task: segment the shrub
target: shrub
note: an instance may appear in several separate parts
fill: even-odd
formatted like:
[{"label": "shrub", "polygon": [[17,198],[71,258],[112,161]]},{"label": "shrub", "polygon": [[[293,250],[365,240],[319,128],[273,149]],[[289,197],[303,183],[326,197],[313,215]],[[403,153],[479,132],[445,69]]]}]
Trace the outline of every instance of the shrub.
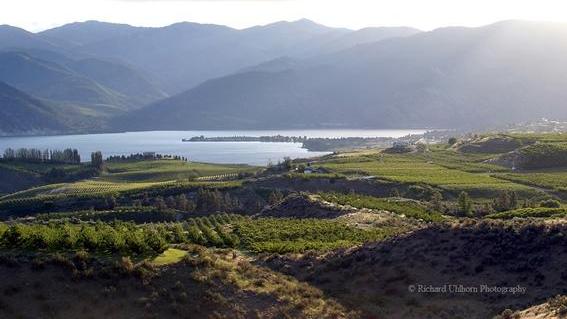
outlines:
[{"label": "shrub", "polygon": [[469,195],[465,192],[461,192],[458,198],[458,206],[459,212],[465,215],[466,216],[471,216],[472,214],[472,202]]},{"label": "shrub", "polygon": [[193,225],[188,227],[188,238],[191,242],[202,245],[205,245],[207,242],[206,238],[203,235],[197,226]]},{"label": "shrub", "polygon": [[134,270],[134,264],[129,256],[121,257],[120,261],[116,262],[115,266],[118,272],[122,274],[131,274]]},{"label": "shrub", "polygon": [[559,208],[561,207],[561,203],[559,201],[551,199],[547,200],[545,200],[540,203],[540,207],[551,208]]},{"label": "shrub", "polygon": [[567,215],[567,209],[557,208],[548,208],[541,207],[537,208],[525,208],[504,212],[491,214],[486,217],[493,219],[502,219],[523,218],[527,218],[531,217],[536,218],[562,217]]}]

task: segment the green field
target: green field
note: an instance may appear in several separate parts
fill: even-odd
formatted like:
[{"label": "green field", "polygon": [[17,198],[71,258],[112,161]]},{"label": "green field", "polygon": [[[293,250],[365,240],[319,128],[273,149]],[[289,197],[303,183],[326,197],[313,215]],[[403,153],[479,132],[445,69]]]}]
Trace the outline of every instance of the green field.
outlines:
[{"label": "green field", "polygon": [[221,175],[228,174],[251,173],[257,172],[258,168],[245,165],[228,165],[187,162],[175,160],[156,160],[152,161],[116,162],[110,162],[106,164],[108,174],[102,175],[103,180],[115,182],[157,182],[192,179],[200,177]]},{"label": "green field", "polygon": [[348,205],[357,208],[367,208],[377,210],[383,210],[392,212],[412,218],[419,219],[429,222],[436,222],[441,221],[445,218],[438,212],[433,211],[417,201],[394,199],[395,198],[386,199],[354,194],[320,193],[319,196],[326,201],[343,205]]},{"label": "green field", "polygon": [[536,208],[525,208],[488,215],[487,218],[496,219],[501,219],[524,218],[542,218],[559,217],[563,217],[567,216],[567,209],[563,208],[551,208],[540,207]]},{"label": "green field", "polygon": [[508,174],[504,174],[498,176],[501,178],[506,179],[514,182],[557,191],[562,192],[567,192],[567,170],[544,170],[542,171],[534,171],[518,173]]},{"label": "green field", "polygon": [[[223,165],[196,163],[173,160],[156,160],[154,161],[144,161],[107,163],[107,172],[102,176],[70,183],[51,184],[33,188],[0,197],[1,201],[39,197],[47,199],[65,196],[90,196],[117,195],[124,193],[140,191],[148,191],[179,187],[221,187],[240,184],[236,181],[207,181],[207,177],[221,176],[254,173],[258,168],[245,165]],[[22,164],[23,167],[35,167],[42,164]]]},{"label": "green field", "polygon": [[[147,224],[142,225],[120,222],[87,224],[77,225],[65,223],[35,224],[17,224],[9,226],[0,222],[0,247],[11,249],[15,248],[52,251],[69,250],[84,250],[101,253],[113,253],[117,252],[138,254],[161,253],[171,244],[193,243],[213,247],[234,247],[255,252],[270,252],[275,253],[302,252],[310,250],[323,251],[356,245],[366,242],[380,240],[396,234],[404,229],[397,227],[388,227],[365,229],[355,227],[339,220],[262,218],[253,219],[235,215],[222,214],[190,219],[183,223]],[[180,251],[170,252],[158,258],[156,262],[165,264],[179,257]]]},{"label": "green field", "polygon": [[[409,154],[405,155],[389,154],[376,154],[371,156],[367,155],[363,156],[333,159],[322,163],[323,166],[335,172],[343,174],[358,174],[374,176],[384,180],[407,184],[422,184],[437,187],[449,191],[457,192],[464,191],[482,194],[506,190],[528,193],[535,192],[530,187],[493,177],[492,165],[484,166],[474,162],[468,165],[466,160],[455,166],[455,160],[450,158],[442,163],[442,156],[436,155],[419,155]],[[485,170],[480,169],[485,166]],[[456,168],[448,168],[452,166]]]},{"label": "green field", "polygon": [[116,194],[127,191],[148,189],[155,186],[162,186],[171,185],[175,182],[126,182],[118,183],[99,180],[86,180],[73,183],[52,184],[34,188],[5,196],[0,198],[0,200],[5,200],[38,197],[51,197],[61,195],[75,196],[80,195],[91,195],[95,196]]}]

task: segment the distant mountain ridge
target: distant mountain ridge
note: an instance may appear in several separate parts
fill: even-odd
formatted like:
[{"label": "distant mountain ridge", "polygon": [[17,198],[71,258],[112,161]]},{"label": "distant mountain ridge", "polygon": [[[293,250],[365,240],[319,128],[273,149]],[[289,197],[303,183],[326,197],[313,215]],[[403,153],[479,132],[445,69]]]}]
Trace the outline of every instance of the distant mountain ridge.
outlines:
[{"label": "distant mountain ridge", "polygon": [[447,28],[360,45],[341,51],[301,60],[278,60],[232,75],[211,80],[193,89],[154,104],[116,120],[114,127],[131,130],[166,129],[216,129],[361,127],[383,128],[406,127],[484,127],[544,117],[567,119],[567,108],[564,103],[567,99],[567,51],[567,26],[556,24],[507,21],[479,28]]},{"label": "distant mountain ridge", "polygon": [[[304,19],[292,22],[281,22],[239,30],[224,26],[183,22],[159,28],[136,27],[128,25],[93,21],[73,23],[38,33],[33,33],[11,26],[0,26],[0,80],[55,107],[66,125],[74,130],[101,131],[108,130],[107,121],[111,118],[167,97],[172,93],[181,92],[213,78],[224,76],[276,59],[290,59],[295,60],[328,52],[353,44],[416,33],[418,29],[384,28],[375,34],[362,39],[356,31],[328,27]],[[348,34],[353,34],[354,39],[350,40]]]},{"label": "distant mountain ridge", "polygon": [[482,127],[542,118],[567,119],[567,109],[563,103],[567,98],[567,25],[519,21],[506,21],[478,28],[451,27],[425,32],[406,27],[366,28],[357,31],[327,27],[305,19],[292,22],[280,22],[239,30],[224,26],[184,22],[158,28],[150,28],[91,21],[71,24],[34,34],[11,26],[0,26],[0,80],[38,101],[55,113],[65,131],[118,131],[131,130],[317,128]]},{"label": "distant mountain ridge", "polygon": [[[155,28],[132,27],[127,25],[103,23],[92,21],[71,24],[39,33],[52,41],[66,41],[70,39],[74,44],[70,49],[76,54],[118,60],[133,66],[154,78],[164,91],[170,93],[178,93],[212,78],[227,75],[245,67],[249,67],[265,61],[284,56],[303,57],[309,55],[315,55],[335,49],[328,43],[338,42],[336,46],[340,47],[346,36],[351,33],[356,34],[356,31],[327,27],[305,19],[292,22],[283,21],[239,30],[220,25],[185,22],[177,23],[165,27]],[[420,31],[409,28],[382,28],[382,33],[374,35],[374,42],[389,37],[406,35]],[[372,41],[373,36],[368,36],[364,41]],[[359,43],[353,39],[354,44]]]}]

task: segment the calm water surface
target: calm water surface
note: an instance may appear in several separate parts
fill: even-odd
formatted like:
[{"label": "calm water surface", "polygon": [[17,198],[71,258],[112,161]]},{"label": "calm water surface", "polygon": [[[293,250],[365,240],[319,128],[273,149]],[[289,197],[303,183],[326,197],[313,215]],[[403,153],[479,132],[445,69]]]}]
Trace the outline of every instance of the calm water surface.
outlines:
[{"label": "calm water surface", "polygon": [[0,152],[7,148],[21,148],[62,149],[70,147],[78,149],[83,160],[90,160],[90,153],[98,150],[102,151],[104,156],[119,155],[126,155],[134,153],[149,152],[184,156],[192,161],[218,163],[238,163],[254,165],[266,165],[269,161],[276,162],[286,157],[297,158],[313,157],[328,154],[324,152],[311,152],[305,149],[301,148],[301,144],[295,143],[230,142],[200,142],[196,143],[182,142],[182,138],[188,138],[202,135],[207,137],[226,136],[267,136],[272,135],[322,137],[399,137],[411,134],[421,134],[426,130],[281,130],[279,131],[155,131],[100,134],[71,135],[28,137],[0,137]]}]

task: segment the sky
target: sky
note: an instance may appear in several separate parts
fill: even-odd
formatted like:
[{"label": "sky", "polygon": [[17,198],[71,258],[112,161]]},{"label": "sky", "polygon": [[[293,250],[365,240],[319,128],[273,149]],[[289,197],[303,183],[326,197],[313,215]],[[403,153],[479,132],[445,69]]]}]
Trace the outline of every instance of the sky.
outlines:
[{"label": "sky", "polygon": [[91,20],[131,24],[137,26],[163,26],[182,21],[227,25],[238,29],[285,20],[290,21],[306,18],[328,26],[355,29],[372,26],[412,26],[426,31],[445,26],[480,26],[503,20],[515,19],[544,21],[567,22],[567,0],[387,0],[182,0],[0,0],[0,24],[8,24],[36,32],[72,22]]}]

